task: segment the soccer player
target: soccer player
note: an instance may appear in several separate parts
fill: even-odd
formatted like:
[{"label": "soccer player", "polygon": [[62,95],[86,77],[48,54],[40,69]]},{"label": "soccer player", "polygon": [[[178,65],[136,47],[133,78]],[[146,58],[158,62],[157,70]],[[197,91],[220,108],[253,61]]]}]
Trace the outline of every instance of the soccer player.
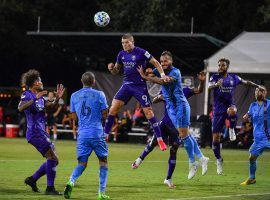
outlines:
[{"label": "soccer player", "polygon": [[250,154],[249,159],[249,178],[245,181],[240,184],[243,186],[248,185],[256,183],[255,174],[257,166],[256,160],[263,152],[266,148],[270,149],[270,129],[269,131],[270,123],[270,100],[266,99],[266,95],[267,93],[266,88],[262,87],[259,88],[256,88],[255,93],[256,102],[254,102],[250,105],[247,115],[246,113],[243,117],[246,121],[249,117],[250,118],[253,124],[253,131],[254,141],[252,145],[249,150]]},{"label": "soccer player", "polygon": [[[167,176],[165,180],[164,179],[164,184],[167,184],[169,188],[174,188],[175,186],[172,182],[172,177],[176,164],[176,158],[177,152],[179,145],[180,142],[178,136],[178,132],[175,128],[170,119],[166,109],[166,103],[162,94],[159,95],[153,99],[153,103],[157,103],[163,101],[165,107],[164,112],[165,112],[160,124],[161,131],[164,142],[167,139],[170,146],[170,156],[168,162],[168,167]],[[185,96],[187,99],[193,96],[194,95],[202,93],[205,82],[205,74],[204,72],[200,72],[198,76],[198,78],[200,81],[199,87],[195,88],[183,88],[183,92]],[[157,144],[156,137],[154,136],[151,141],[146,147],[142,153],[139,158],[138,157],[132,165],[132,168],[135,169],[139,167],[139,166],[149,153],[154,149]],[[195,153],[199,159],[202,166],[202,175],[205,175],[207,171],[207,164],[209,160],[209,158],[205,157],[204,156],[198,147],[198,145],[195,145],[194,148]],[[194,143],[197,143],[196,139],[191,135],[190,137],[191,137]],[[164,69],[165,73],[168,73],[165,71]]]},{"label": "soccer player", "polygon": [[57,106],[59,100],[63,95],[65,88],[61,84],[57,86],[56,98],[53,102],[45,101],[43,96],[47,94],[47,91],[43,91],[43,84],[40,77],[40,73],[36,70],[32,69],[22,75],[21,79],[22,85],[27,87],[27,90],[22,94],[20,104],[19,102],[18,109],[20,112],[24,111],[27,119],[27,128],[26,137],[27,141],[35,147],[42,155],[46,160],[35,173],[31,176],[25,179],[25,183],[31,187],[33,192],[40,192],[36,184],[40,177],[46,174],[47,176],[47,186],[45,194],[50,195],[61,195],[56,189],[55,191],[54,183],[56,175],[56,167],[59,161],[57,157],[54,145],[50,140],[49,136],[45,130],[45,109],[49,107],[53,107]]},{"label": "soccer player", "polygon": [[143,79],[162,85],[162,92],[165,99],[167,105],[166,108],[169,116],[174,126],[178,131],[180,137],[183,142],[189,158],[189,165],[190,171],[189,169],[188,179],[193,178],[198,169],[199,163],[195,161],[194,152],[194,147],[199,148],[198,144],[194,143],[194,142],[188,132],[188,127],[190,123],[190,107],[188,101],[184,95],[181,80],[181,73],[179,69],[173,67],[172,63],[173,63],[172,55],[169,51],[165,51],[161,54],[160,61],[163,68],[167,73],[166,73],[169,78],[169,80],[165,82],[164,80],[158,77],[159,75],[154,69],[154,71],[158,76],[151,77],[152,76],[146,76],[144,72],[142,67],[139,67],[138,70]]},{"label": "soccer player", "polygon": [[107,164],[108,149],[107,144],[105,140],[105,135],[102,124],[104,123],[107,117],[108,109],[106,98],[103,92],[93,89],[92,87],[95,83],[95,77],[93,73],[89,72],[85,72],[82,76],[81,80],[83,85],[83,88],[76,92],[72,94],[70,102],[70,110],[73,116],[73,119],[78,122],[77,154],[78,164],[75,168],[65,188],[64,193],[64,197],[69,200],[72,190],[77,179],[81,176],[87,165],[88,159],[92,152],[94,151],[99,160],[99,187],[98,200],[108,200],[111,198],[104,193],[106,188],[108,173],[108,162]]},{"label": "soccer player", "polygon": [[167,82],[168,78],[164,73],[162,68],[159,62],[147,51],[141,48],[134,46],[134,37],[130,34],[124,34],[122,37],[122,42],[123,50],[119,52],[115,65],[112,63],[108,64],[108,68],[111,73],[115,74],[119,73],[120,68],[123,67],[124,69],[124,77],[123,84],[113,99],[111,107],[109,111],[109,115],[106,121],[105,128],[105,133],[109,134],[114,122],[115,117],[123,105],[127,104],[131,97],[135,97],[140,103],[143,108],[146,117],[150,122],[157,137],[158,143],[161,150],[166,150],[166,145],[163,141],[161,135],[159,124],[153,112],[145,80],[143,80],[137,70],[138,66],[146,67],[146,63],[149,62],[155,66],[159,72],[163,80]]},{"label": "soccer player", "polygon": [[248,86],[259,87],[260,86],[250,81],[244,80],[237,75],[228,73],[230,62],[227,58],[221,58],[218,62],[218,73],[211,76],[208,88],[214,90],[214,101],[213,116],[212,127],[213,137],[212,148],[215,156],[217,160],[217,174],[221,175],[223,170],[223,160],[220,153],[220,137],[224,127],[226,118],[228,118],[230,122],[230,126],[229,130],[230,140],[232,141],[236,140],[236,136],[234,131],[237,121],[237,117],[236,113],[237,111],[236,106],[233,100],[233,96],[235,88],[239,84],[243,84]]}]

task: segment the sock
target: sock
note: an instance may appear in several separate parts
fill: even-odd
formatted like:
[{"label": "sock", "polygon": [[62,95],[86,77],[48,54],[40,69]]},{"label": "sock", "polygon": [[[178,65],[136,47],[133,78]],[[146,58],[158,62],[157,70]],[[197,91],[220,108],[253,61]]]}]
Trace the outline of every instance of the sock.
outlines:
[{"label": "sock", "polygon": [[189,135],[184,138],[182,138],[182,139],[184,143],[185,148],[187,152],[189,159],[189,163],[193,163],[195,162],[194,151],[194,144],[191,138],[190,139],[190,135]]},{"label": "sock", "polygon": [[75,182],[81,175],[85,169],[86,167],[82,165],[78,164],[73,171],[71,177],[70,176],[70,181],[74,184]]},{"label": "sock", "polygon": [[106,122],[105,123],[104,132],[107,134],[109,134],[114,123],[115,116],[111,115],[110,114],[107,118]]},{"label": "sock", "polygon": [[47,186],[54,186],[54,182],[56,175],[56,163],[58,163],[54,160],[47,160],[46,165],[47,182]]},{"label": "sock", "polygon": [[55,140],[57,139],[57,134],[53,134],[54,141]]},{"label": "sock", "polygon": [[46,174],[46,162],[44,162],[40,167],[32,176],[35,180],[36,181],[41,177]]},{"label": "sock", "polygon": [[162,139],[161,136],[161,131],[159,126],[159,122],[157,121],[156,117],[151,117],[153,118],[149,119],[149,121],[151,124],[153,128],[155,134],[158,140],[161,139]]},{"label": "sock", "polygon": [[199,159],[203,157],[203,155],[201,151],[195,138],[191,135],[190,136],[190,137],[192,140],[194,144],[194,152],[195,154],[198,158]]},{"label": "sock", "polygon": [[249,178],[251,179],[255,179],[255,175],[257,163],[256,161],[249,161]]},{"label": "sock", "polygon": [[217,142],[213,141],[212,143],[212,147],[214,154],[217,159],[220,159],[221,158],[220,151],[220,142]]},{"label": "sock", "polygon": [[236,114],[228,117],[230,124],[230,128],[235,128],[237,123],[238,116]]},{"label": "sock", "polygon": [[106,185],[107,185],[108,169],[106,166],[100,166],[99,181],[99,193],[104,193],[105,191]]},{"label": "sock", "polygon": [[155,148],[150,145],[152,144],[148,144],[145,148],[141,155],[140,156],[140,157],[143,161],[147,155]]},{"label": "sock", "polygon": [[176,154],[174,155],[170,155],[168,162],[168,167],[167,176],[167,180],[170,179],[171,179],[173,173],[176,165]]}]

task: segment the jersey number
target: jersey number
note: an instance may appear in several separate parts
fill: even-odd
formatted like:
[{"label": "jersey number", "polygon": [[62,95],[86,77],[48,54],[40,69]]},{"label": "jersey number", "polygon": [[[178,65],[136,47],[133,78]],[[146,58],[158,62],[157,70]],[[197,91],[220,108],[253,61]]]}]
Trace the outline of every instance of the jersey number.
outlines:
[{"label": "jersey number", "polygon": [[87,117],[89,117],[91,113],[91,108],[87,106],[86,105],[86,101],[83,101],[82,107],[81,110],[81,115]]}]

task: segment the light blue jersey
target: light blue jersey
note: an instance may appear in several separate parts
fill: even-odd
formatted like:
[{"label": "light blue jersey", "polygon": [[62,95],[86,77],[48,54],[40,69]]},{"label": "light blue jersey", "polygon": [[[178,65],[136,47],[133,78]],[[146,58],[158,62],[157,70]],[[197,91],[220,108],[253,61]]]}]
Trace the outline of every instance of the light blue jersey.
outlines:
[{"label": "light blue jersey", "polygon": [[[180,70],[174,67],[171,67],[170,71],[165,74],[168,76],[174,78],[174,81],[170,83],[163,85],[162,86],[162,93],[166,102],[166,108],[170,118],[176,128],[187,128],[190,124],[190,107],[188,102],[184,94],[181,81],[181,74]],[[153,71],[155,75],[160,76],[157,70],[156,69]]]},{"label": "light blue jersey", "polygon": [[[249,108],[248,114],[251,118],[253,125],[253,130],[254,142],[257,142],[268,141],[267,137],[265,133],[264,118],[264,103],[261,104],[263,105],[259,105],[257,101],[251,104]],[[270,132],[270,100],[266,100],[267,104],[266,106],[267,110],[267,120],[268,132]]]},{"label": "light blue jersey", "polygon": [[81,138],[101,138],[105,136],[102,125],[102,110],[104,110],[108,108],[106,98],[103,92],[90,88],[83,88],[78,91],[72,94],[70,103],[71,107],[70,109],[71,111],[76,113],[78,117],[78,125],[79,127],[78,132],[78,136]]}]

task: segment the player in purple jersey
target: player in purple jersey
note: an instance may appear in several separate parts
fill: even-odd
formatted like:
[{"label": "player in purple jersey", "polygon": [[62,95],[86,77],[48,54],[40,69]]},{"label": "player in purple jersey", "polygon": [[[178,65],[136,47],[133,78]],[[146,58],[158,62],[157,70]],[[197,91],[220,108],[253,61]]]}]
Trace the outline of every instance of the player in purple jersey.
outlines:
[{"label": "player in purple jersey", "polygon": [[[164,180],[164,184],[168,185],[169,188],[175,188],[175,186],[172,182],[172,177],[176,164],[176,158],[177,152],[180,142],[177,129],[175,128],[170,119],[166,109],[166,103],[164,98],[162,94],[159,95],[153,99],[153,103],[164,102],[164,115],[161,121],[160,122],[160,126],[162,134],[163,140],[167,142],[167,143],[170,147],[170,156],[168,162],[167,178]],[[200,83],[197,88],[183,88],[183,90],[184,94],[187,99],[193,96],[194,95],[202,93],[204,87],[205,81],[205,74],[204,72],[200,72],[198,76]],[[139,166],[147,156],[154,149],[157,144],[156,137],[154,136],[151,141],[145,148],[140,157],[136,159],[134,163],[132,164],[132,168],[135,169],[139,167]],[[194,153],[197,155],[201,162],[202,167],[203,167],[202,171],[202,175],[206,175],[205,174],[207,170],[207,163],[209,159],[203,156],[203,155],[199,148],[194,148]],[[194,143],[197,142],[193,136],[192,138]]]},{"label": "player in purple jersey", "polygon": [[249,86],[258,87],[262,87],[250,81],[244,80],[237,75],[228,73],[228,69],[230,64],[229,60],[225,58],[221,58],[218,62],[218,73],[211,76],[208,88],[213,89],[214,98],[213,117],[212,128],[213,136],[213,140],[212,147],[214,154],[217,159],[217,174],[221,175],[223,170],[222,167],[223,160],[220,153],[220,136],[223,130],[225,123],[226,118],[228,118],[230,122],[230,126],[229,130],[230,140],[232,141],[236,140],[234,129],[236,125],[237,121],[237,116],[236,114],[237,110],[233,98],[234,90],[238,84],[243,84]]},{"label": "player in purple jersey", "polygon": [[55,151],[54,144],[50,140],[49,136],[45,130],[45,109],[49,107],[55,107],[58,103],[59,99],[63,96],[65,89],[62,84],[57,85],[56,97],[54,101],[44,101],[46,100],[42,97],[47,94],[47,91],[43,91],[43,84],[40,77],[40,73],[37,71],[32,69],[22,75],[21,82],[22,80],[22,85],[27,87],[27,90],[22,94],[20,104],[19,102],[18,109],[20,112],[24,111],[27,119],[27,129],[26,136],[28,143],[32,144],[42,155],[46,160],[35,173],[31,176],[25,179],[25,183],[31,187],[34,192],[40,192],[36,184],[37,180],[41,177],[46,174],[47,176],[47,186],[45,194],[50,195],[62,195],[54,188],[54,182],[56,175],[56,167],[59,162]]},{"label": "player in purple jersey", "polygon": [[122,86],[116,94],[113,100],[105,126],[105,133],[109,134],[113,125],[115,116],[116,116],[122,106],[128,103],[128,102],[133,96],[139,101],[143,108],[144,114],[151,124],[157,137],[158,143],[161,150],[166,150],[166,145],[163,141],[161,135],[159,124],[157,120],[154,115],[151,105],[150,98],[147,89],[146,82],[141,77],[137,70],[138,66],[141,66],[145,69],[147,62],[149,62],[155,66],[161,75],[161,76],[164,81],[168,81],[168,77],[164,73],[162,68],[159,62],[147,51],[141,48],[134,46],[134,37],[130,34],[126,34],[122,36],[122,42],[123,50],[119,52],[115,65],[112,63],[108,64],[108,68],[111,73],[115,74],[119,73],[120,68],[123,67],[124,69],[124,77]]}]

